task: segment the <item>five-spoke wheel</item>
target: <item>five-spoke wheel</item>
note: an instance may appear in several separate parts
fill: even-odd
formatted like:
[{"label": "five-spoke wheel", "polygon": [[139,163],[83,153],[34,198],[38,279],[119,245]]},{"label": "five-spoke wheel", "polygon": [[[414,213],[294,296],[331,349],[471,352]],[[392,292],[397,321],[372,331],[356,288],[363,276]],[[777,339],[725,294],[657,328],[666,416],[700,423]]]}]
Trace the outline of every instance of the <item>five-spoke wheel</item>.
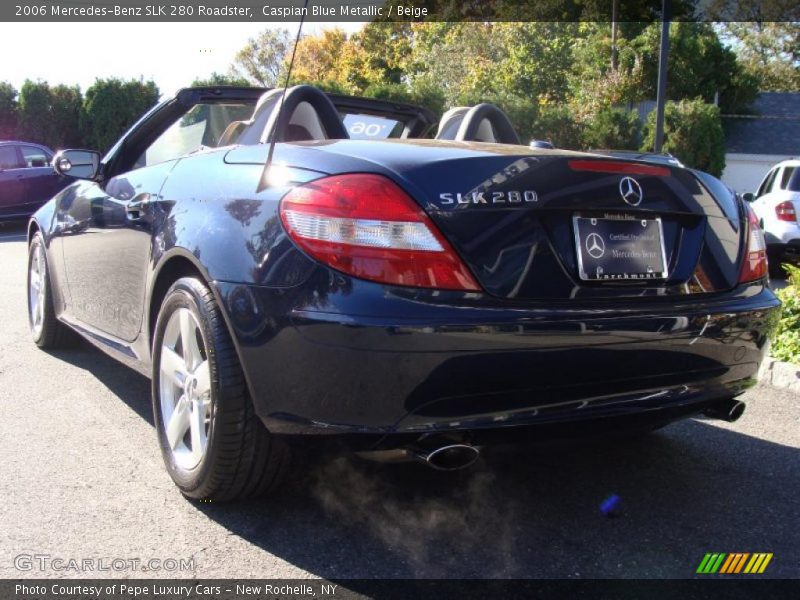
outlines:
[{"label": "five-spoke wheel", "polygon": [[161,346],[160,365],[161,379],[159,389],[161,409],[166,425],[166,437],[177,464],[186,469],[191,469],[199,464],[207,449],[209,429],[211,418],[211,392],[208,356],[200,327],[190,309],[180,308],[172,313],[167,324]]},{"label": "five-spoke wheel", "polygon": [[29,247],[27,293],[29,325],[34,342],[41,348],[55,348],[67,345],[76,338],[71,331],[56,318],[53,290],[51,283],[47,260],[47,255],[44,238],[38,230],[33,236]]},{"label": "five-spoke wheel", "polygon": [[278,483],[287,463],[288,451],[281,441],[271,436],[254,412],[236,352],[213,295],[205,283],[195,277],[185,277],[176,281],[167,292],[159,311],[153,340],[153,406],[156,426],[164,460],[171,477],[184,494],[192,498],[227,500],[264,493]]},{"label": "five-spoke wheel", "polygon": [[28,280],[28,294],[29,322],[34,339],[40,336],[44,323],[45,297],[47,279],[45,254],[44,245],[40,243],[36,243],[32,245],[30,254]]}]

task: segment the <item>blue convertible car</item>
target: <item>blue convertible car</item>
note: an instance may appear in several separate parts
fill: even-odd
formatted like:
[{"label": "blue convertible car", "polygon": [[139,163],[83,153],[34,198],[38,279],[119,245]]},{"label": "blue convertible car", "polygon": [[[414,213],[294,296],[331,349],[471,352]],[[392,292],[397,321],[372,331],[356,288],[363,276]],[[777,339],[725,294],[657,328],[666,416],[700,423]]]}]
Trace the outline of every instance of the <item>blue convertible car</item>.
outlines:
[{"label": "blue convertible car", "polygon": [[277,484],[297,441],[326,438],[378,459],[416,459],[441,470],[468,466],[488,444],[569,434],[654,428],[697,413],[734,421],[745,407],[735,398],[753,384],[780,303],[768,288],[764,238],[752,211],[715,178],[674,164],[523,146],[507,117],[491,104],[451,109],[437,126],[430,112],[404,104],[328,95],[308,85],[286,91],[219,87],[185,89],[151,110],[103,158],[91,151],[67,150],[54,157],[55,171],[76,179],[35,214],[29,225],[29,322],[35,343],[44,348],[66,343],[76,332],[111,355],[150,376],[156,428],[166,466],[177,486],[190,498],[225,500],[266,492]]}]

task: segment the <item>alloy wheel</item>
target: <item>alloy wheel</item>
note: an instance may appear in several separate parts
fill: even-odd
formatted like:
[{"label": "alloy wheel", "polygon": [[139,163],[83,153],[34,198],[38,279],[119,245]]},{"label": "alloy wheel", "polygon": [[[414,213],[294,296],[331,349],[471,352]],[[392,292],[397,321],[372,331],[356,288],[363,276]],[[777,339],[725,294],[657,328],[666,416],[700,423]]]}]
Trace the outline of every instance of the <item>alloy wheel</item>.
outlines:
[{"label": "alloy wheel", "polygon": [[207,450],[212,416],[210,370],[207,352],[200,327],[192,311],[186,308],[178,308],[170,316],[164,332],[159,363],[159,398],[165,437],[179,467],[189,470],[200,464]]},{"label": "alloy wheel", "polygon": [[41,334],[44,322],[45,298],[45,288],[47,279],[46,270],[46,259],[44,255],[44,247],[40,244],[36,244],[29,266],[29,300],[28,304],[29,312],[29,321],[34,337],[38,338]]}]

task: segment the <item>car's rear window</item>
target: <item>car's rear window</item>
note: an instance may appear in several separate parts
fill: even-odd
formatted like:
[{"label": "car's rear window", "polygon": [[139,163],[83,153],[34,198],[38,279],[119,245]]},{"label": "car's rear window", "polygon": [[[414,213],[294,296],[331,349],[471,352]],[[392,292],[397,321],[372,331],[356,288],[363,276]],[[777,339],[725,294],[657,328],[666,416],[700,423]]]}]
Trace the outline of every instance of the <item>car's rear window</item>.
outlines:
[{"label": "car's rear window", "polygon": [[800,192],[800,168],[796,167],[786,167],[783,173],[781,183],[781,188],[785,190],[796,192]]},{"label": "car's rear window", "polygon": [[10,146],[0,146],[0,169],[11,169],[18,168],[19,165],[15,146],[8,145]]}]

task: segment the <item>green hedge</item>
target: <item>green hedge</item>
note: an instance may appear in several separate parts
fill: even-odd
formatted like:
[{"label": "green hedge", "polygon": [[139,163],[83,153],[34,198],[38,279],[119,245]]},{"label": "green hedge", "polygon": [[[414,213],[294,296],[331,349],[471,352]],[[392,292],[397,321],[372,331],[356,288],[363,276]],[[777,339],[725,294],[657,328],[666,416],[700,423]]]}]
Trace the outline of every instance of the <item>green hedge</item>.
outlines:
[{"label": "green hedge", "polygon": [[[721,176],[725,163],[725,141],[718,107],[712,104],[706,104],[700,99],[667,102],[665,108],[663,151],[671,153],[689,167],[707,172],[717,177]],[[654,144],[656,110],[649,114],[645,127],[644,138],[641,148],[644,151],[652,151]]]},{"label": "green hedge", "polygon": [[19,91],[6,82],[0,82],[0,139],[18,139],[40,143],[55,149],[70,147],[83,147],[105,152],[138,118],[158,101],[160,93],[153,81],[111,79],[99,79],[82,94],[78,86],[55,85],[51,87],[47,82],[26,80]]},{"label": "green hedge", "polygon": [[601,149],[634,150],[638,148],[640,143],[641,125],[637,113],[617,108],[606,107],[600,110],[585,123],[582,134],[583,146],[588,149]]},{"label": "green hedge", "polygon": [[780,320],[772,342],[771,355],[778,359],[800,365],[800,268],[785,263],[782,268],[788,273],[787,286],[775,293],[783,303]]}]

